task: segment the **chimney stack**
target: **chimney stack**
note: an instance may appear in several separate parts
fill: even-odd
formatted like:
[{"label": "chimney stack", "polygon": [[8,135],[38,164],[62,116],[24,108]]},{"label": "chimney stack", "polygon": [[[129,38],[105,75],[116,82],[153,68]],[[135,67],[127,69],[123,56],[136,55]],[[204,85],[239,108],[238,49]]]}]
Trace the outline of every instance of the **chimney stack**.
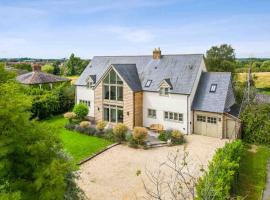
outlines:
[{"label": "chimney stack", "polygon": [[41,65],[39,64],[32,64],[32,70],[35,71],[41,71]]},{"label": "chimney stack", "polygon": [[153,59],[161,59],[161,52],[160,48],[155,49],[157,48],[155,48],[153,51]]}]

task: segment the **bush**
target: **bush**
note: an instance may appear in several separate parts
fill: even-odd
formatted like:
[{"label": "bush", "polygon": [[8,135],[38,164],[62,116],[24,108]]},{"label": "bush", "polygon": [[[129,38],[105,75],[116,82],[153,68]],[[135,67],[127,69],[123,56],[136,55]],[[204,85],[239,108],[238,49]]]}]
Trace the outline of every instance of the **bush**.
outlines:
[{"label": "bush", "polygon": [[113,129],[106,129],[104,133],[103,137],[108,140],[114,142],[115,141],[113,131]]},{"label": "bush", "polygon": [[88,106],[82,103],[78,103],[80,104],[76,104],[73,109],[73,111],[77,116],[80,120],[84,119],[87,115],[89,111],[88,107],[86,107]]},{"label": "bush", "polygon": [[88,121],[84,121],[80,122],[80,127],[85,128],[89,128],[91,125],[92,124]]},{"label": "bush", "polygon": [[95,135],[95,136],[100,137],[104,137],[104,131],[96,130]]},{"label": "bush", "polygon": [[80,133],[88,135],[93,135],[91,136],[95,135],[96,131],[96,129],[92,127],[82,127],[79,125],[75,125],[74,129],[73,130]]},{"label": "bush", "polygon": [[44,64],[46,65],[42,66],[42,71],[47,73],[51,73],[52,74],[54,70],[54,67],[53,66],[49,64]]},{"label": "bush", "polygon": [[118,125],[117,123],[113,129],[113,132],[115,139],[117,142],[121,142],[125,140],[125,137],[128,130],[127,126],[122,123],[118,123]]},{"label": "bush", "polygon": [[158,137],[159,139],[159,140],[167,142],[170,138],[171,139],[172,130],[165,130],[161,132]]},{"label": "bush", "polygon": [[72,124],[72,121],[75,117],[76,119],[76,114],[73,112],[68,112],[64,114],[64,118],[68,119],[70,124],[71,122]]},{"label": "bush", "polygon": [[270,110],[270,105],[262,104],[260,105],[253,105],[247,106],[243,113],[242,111],[241,118],[243,126],[243,140],[249,143],[262,144],[270,144],[270,132],[269,134],[270,126],[269,116]]},{"label": "bush", "polygon": [[184,137],[183,133],[182,133],[178,130],[173,130],[171,133],[171,143],[174,144],[182,144],[184,141]]},{"label": "bush", "polygon": [[215,155],[214,155],[213,159],[209,164],[208,169],[201,178],[200,178],[196,187],[197,198],[198,200],[209,199],[230,199],[230,195],[234,186],[236,185],[237,176],[238,176],[239,165],[243,150],[243,144],[239,139],[231,143],[227,143],[224,147],[217,150]]},{"label": "bush", "polygon": [[107,124],[107,122],[103,121],[99,121],[96,126],[96,129],[102,131],[103,131]]},{"label": "bush", "polygon": [[139,144],[143,144],[143,143],[147,137],[148,132],[146,128],[142,127],[134,127],[132,135],[134,140]]},{"label": "bush", "polygon": [[72,123],[68,123],[70,124],[66,124],[65,127],[67,129],[73,131],[75,128],[76,124]]},{"label": "bush", "polygon": [[128,146],[132,148],[138,148],[138,143],[137,142],[134,138],[132,134],[127,134],[126,137],[126,141],[128,142]]}]

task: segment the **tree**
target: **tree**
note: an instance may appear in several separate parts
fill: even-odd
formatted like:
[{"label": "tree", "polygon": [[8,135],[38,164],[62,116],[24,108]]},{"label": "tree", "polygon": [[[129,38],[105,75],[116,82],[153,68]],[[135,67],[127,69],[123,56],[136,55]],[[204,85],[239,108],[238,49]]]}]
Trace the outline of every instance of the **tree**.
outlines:
[{"label": "tree", "polygon": [[78,103],[80,104],[76,104],[73,109],[73,111],[80,120],[84,119],[87,115],[89,111],[88,107],[84,104],[82,103]]},{"label": "tree", "polygon": [[16,74],[12,72],[9,72],[5,70],[4,63],[0,63],[0,84],[6,82],[11,79],[15,77]]},{"label": "tree", "polygon": [[83,61],[85,60],[80,59],[80,57],[77,57],[72,53],[67,63],[66,64],[66,75],[70,76],[75,75],[80,75],[87,65],[88,63],[88,61]]},{"label": "tree", "polygon": [[66,196],[67,193],[75,199],[83,198],[74,182],[73,166],[68,156],[64,153],[60,139],[52,127],[48,127],[43,124],[29,120],[30,116],[31,98],[23,93],[24,89],[22,86],[10,80],[5,80],[0,77],[0,150],[1,154],[0,159],[0,199],[26,199],[33,200],[37,199],[46,200],[53,199],[57,200],[68,199]]},{"label": "tree", "polygon": [[62,63],[58,60],[54,62],[52,66],[53,66],[53,74],[56,75],[60,75],[60,67],[58,66]]},{"label": "tree", "polygon": [[46,65],[42,66],[42,71],[48,73],[52,74],[54,70],[54,67],[53,66],[49,64],[44,64]]},{"label": "tree", "polygon": [[231,46],[226,44],[223,44],[219,46],[214,46],[209,49],[206,54],[206,64],[209,71],[217,71],[221,72],[225,71],[234,72],[235,66],[235,54],[234,50]]}]

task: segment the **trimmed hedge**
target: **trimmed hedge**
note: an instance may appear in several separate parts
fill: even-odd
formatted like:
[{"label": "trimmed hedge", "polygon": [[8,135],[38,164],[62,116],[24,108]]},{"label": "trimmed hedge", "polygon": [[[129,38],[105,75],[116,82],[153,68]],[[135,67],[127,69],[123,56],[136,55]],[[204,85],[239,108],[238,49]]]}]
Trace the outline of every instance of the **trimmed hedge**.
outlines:
[{"label": "trimmed hedge", "polygon": [[215,156],[214,154],[213,160],[209,163],[208,170],[204,174],[199,180],[196,188],[197,200],[203,200],[209,199],[220,200],[229,199],[232,193],[232,191],[235,186],[238,177],[239,165],[243,150],[243,144],[239,139],[231,143],[227,143],[224,147],[217,150]]}]

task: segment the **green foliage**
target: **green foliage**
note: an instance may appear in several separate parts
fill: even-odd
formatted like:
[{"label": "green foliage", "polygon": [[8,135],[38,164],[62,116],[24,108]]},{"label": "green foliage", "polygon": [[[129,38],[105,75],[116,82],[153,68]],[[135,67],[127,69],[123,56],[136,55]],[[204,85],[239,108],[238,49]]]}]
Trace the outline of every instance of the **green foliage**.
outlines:
[{"label": "green foliage", "polygon": [[270,144],[270,131],[269,133],[270,127],[270,114],[269,116],[270,110],[270,105],[268,104],[261,104],[257,105],[251,105],[247,106],[243,113],[242,111],[241,118],[243,126],[243,140],[249,143],[266,144]]},{"label": "green foliage", "polygon": [[3,83],[4,83],[11,79],[15,77],[16,75],[15,73],[11,72],[5,70],[4,63],[0,63],[0,84]]},{"label": "green foliage", "polygon": [[59,67],[61,63],[60,61],[55,61],[52,66],[53,66],[53,74],[56,75],[60,75],[60,67]]},{"label": "green foliage", "polygon": [[159,140],[167,142],[169,138],[170,140],[171,138],[172,130],[165,130],[161,132],[158,137],[159,139]]},{"label": "green foliage", "polygon": [[37,88],[31,88],[33,87],[26,88],[26,93],[33,98],[33,102],[31,110],[32,114],[32,118],[44,119],[49,117],[53,115],[60,114],[70,110],[73,107],[74,103],[75,90],[74,87],[64,83],[52,89],[53,90],[48,90]]},{"label": "green foliage", "polygon": [[212,161],[208,164],[208,169],[201,178],[200,178],[196,187],[197,199],[200,200],[206,200],[211,199],[220,200],[229,199],[233,188],[234,188],[236,179],[237,179],[239,169],[239,165],[243,150],[243,144],[239,139],[231,143],[227,143],[224,147],[217,150],[214,156]]},{"label": "green foliage", "polygon": [[121,142],[125,140],[126,134],[128,130],[128,129],[126,125],[122,123],[119,123],[115,125],[113,129],[113,133],[116,141]]},{"label": "green foliage", "polygon": [[42,66],[42,71],[48,73],[53,74],[54,68],[53,66],[49,64],[44,64],[46,65]]},{"label": "green foliage", "polygon": [[66,75],[70,76],[75,75],[80,75],[83,71],[87,65],[88,63],[88,61],[83,61],[85,60],[80,59],[80,57],[77,57],[72,53],[68,61],[65,66],[66,68]]},{"label": "green foliage", "polygon": [[87,115],[89,111],[88,107],[86,107],[88,106],[82,103],[78,103],[80,104],[76,104],[73,109],[73,111],[80,120],[81,118],[81,120],[85,118]]},{"label": "green foliage", "polygon": [[32,67],[31,64],[25,63],[18,63],[13,65],[14,68],[28,71],[32,71]]},{"label": "green foliage", "polygon": [[244,93],[245,88],[246,84],[245,82],[235,82],[234,85],[234,92],[236,103],[241,104],[243,99]]},{"label": "green foliage", "polygon": [[171,143],[177,145],[177,144],[181,144],[184,143],[184,136],[182,132],[178,130],[173,130],[171,134]]},{"label": "green foliage", "polygon": [[[58,200],[62,200],[67,190],[74,190],[67,187],[71,186],[68,182],[67,176],[72,173],[73,167],[65,154],[62,150],[62,145],[54,129],[36,122],[29,121],[30,113],[28,111],[31,107],[31,98],[22,93],[23,89],[22,86],[12,82],[0,84],[0,140],[0,150],[1,154],[0,161],[0,183],[1,187],[0,192],[1,199],[26,199],[33,200],[37,199],[46,200],[53,199]],[[2,185],[5,185],[4,190]]]},{"label": "green foliage", "polygon": [[133,138],[136,142],[136,143],[140,144],[143,144],[147,137],[148,132],[146,128],[142,127],[134,127],[132,134]]},{"label": "green foliage", "polygon": [[235,54],[234,50],[231,46],[226,44],[223,44],[219,46],[214,46],[209,49],[206,53],[206,65],[209,71],[228,72],[234,72],[235,66]]}]

